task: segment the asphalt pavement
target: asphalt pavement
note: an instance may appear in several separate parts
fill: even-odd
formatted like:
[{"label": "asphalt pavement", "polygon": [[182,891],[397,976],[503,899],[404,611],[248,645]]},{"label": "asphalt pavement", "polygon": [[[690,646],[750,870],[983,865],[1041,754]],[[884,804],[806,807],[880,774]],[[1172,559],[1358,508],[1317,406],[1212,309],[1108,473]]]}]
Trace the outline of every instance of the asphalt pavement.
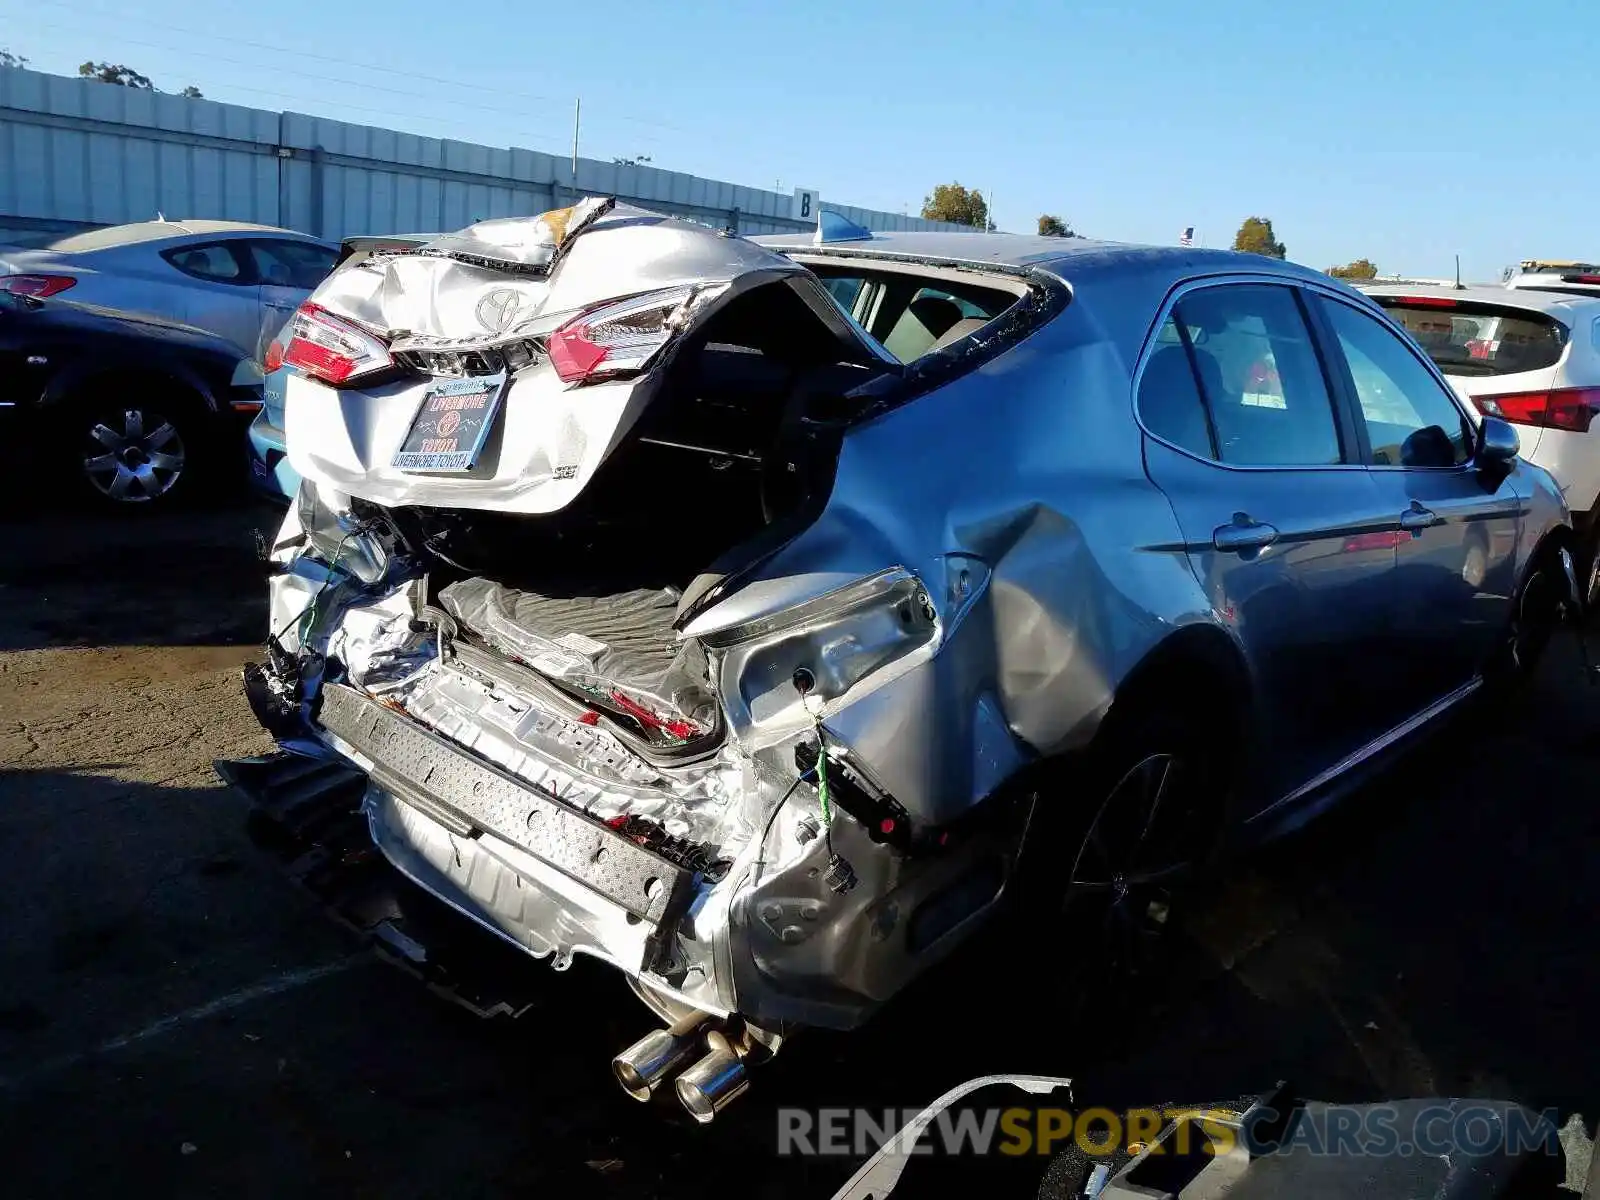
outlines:
[{"label": "asphalt pavement", "polygon": [[609,1055],[651,1027],[649,1015],[607,970],[581,961],[563,975],[531,962],[538,1000],[522,1019],[483,1021],[441,1001],[336,928],[245,835],[245,801],[216,781],[211,760],[269,748],[245,707],[237,676],[265,632],[265,588],[250,533],[271,519],[254,507],[224,506],[138,520],[12,511],[0,524],[0,863],[7,894],[0,930],[0,1158],[8,1197],[131,1191],[172,1196],[757,1196],[827,1197],[857,1163],[776,1158],[779,1105],[917,1107],[969,1076],[1002,1070],[1072,1076],[1078,1104],[1133,1105],[1244,1095],[1290,1078],[1303,1094],[1340,1102],[1435,1094],[1513,1099],[1593,1128],[1600,1111],[1600,956],[1595,953],[1599,845],[1600,691],[1581,680],[1571,640],[1555,643],[1530,691],[1514,708],[1480,710],[1450,725],[1400,767],[1299,837],[1256,854],[1199,896],[1169,980],[1117,1019],[1074,1030],[1032,1000],[1031,963],[1074,956],[1071,938],[1022,949],[1011,974],[961,961],[856,1036],[810,1035],[759,1074],[749,1095],[709,1129],[622,1096],[608,1074]]}]

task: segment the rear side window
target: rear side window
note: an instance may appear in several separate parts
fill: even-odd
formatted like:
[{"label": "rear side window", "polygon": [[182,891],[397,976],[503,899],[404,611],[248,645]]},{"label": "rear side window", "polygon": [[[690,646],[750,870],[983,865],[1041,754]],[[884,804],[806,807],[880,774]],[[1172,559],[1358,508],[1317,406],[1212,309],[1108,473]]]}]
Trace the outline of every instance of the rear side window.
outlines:
[{"label": "rear side window", "polygon": [[864,278],[857,276],[836,276],[823,279],[825,288],[844,311],[855,316],[857,304],[865,283]]},{"label": "rear side window", "polygon": [[[1140,387],[1139,407],[1149,429],[1180,446],[1229,464],[1255,466],[1325,466],[1345,461],[1328,387],[1301,308],[1290,287],[1243,284],[1206,287],[1182,297],[1159,336]],[[1204,404],[1197,416],[1186,394],[1195,387]],[[1181,367],[1190,370],[1187,385]]]},{"label": "rear side window", "polygon": [[1568,328],[1555,318],[1532,310],[1484,304],[1471,304],[1429,297],[1417,300],[1379,298],[1393,320],[1402,325],[1445,374],[1478,377],[1511,374],[1552,367],[1560,360],[1568,338]]},{"label": "rear side window", "polygon": [[1158,335],[1155,348],[1145,365],[1139,386],[1138,404],[1141,417],[1150,433],[1197,456],[1215,459],[1216,454],[1202,397],[1175,317],[1169,317]]}]

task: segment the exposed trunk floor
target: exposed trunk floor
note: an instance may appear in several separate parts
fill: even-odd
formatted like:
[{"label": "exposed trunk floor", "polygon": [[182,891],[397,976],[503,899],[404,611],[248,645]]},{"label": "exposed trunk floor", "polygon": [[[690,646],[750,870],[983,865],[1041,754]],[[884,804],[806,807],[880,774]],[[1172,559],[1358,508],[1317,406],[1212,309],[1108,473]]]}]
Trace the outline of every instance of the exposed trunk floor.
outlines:
[{"label": "exposed trunk floor", "polygon": [[704,726],[714,723],[714,698],[709,685],[704,651],[694,642],[680,642],[673,628],[680,595],[675,589],[633,590],[604,595],[547,595],[474,577],[448,585],[439,594],[440,603],[460,624],[502,652],[512,654],[540,673],[592,690],[608,690],[612,684],[666,714],[681,716]]}]

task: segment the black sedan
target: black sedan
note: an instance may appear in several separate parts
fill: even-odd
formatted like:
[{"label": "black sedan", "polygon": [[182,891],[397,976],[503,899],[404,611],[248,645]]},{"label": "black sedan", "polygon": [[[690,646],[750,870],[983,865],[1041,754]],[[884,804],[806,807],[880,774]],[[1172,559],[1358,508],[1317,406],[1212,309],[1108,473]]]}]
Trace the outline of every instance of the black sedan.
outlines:
[{"label": "black sedan", "polygon": [[262,403],[260,371],[227,342],[196,328],[99,308],[0,292],[0,440],[47,484],[60,481],[101,504],[130,507],[165,506],[242,468],[243,428]]}]

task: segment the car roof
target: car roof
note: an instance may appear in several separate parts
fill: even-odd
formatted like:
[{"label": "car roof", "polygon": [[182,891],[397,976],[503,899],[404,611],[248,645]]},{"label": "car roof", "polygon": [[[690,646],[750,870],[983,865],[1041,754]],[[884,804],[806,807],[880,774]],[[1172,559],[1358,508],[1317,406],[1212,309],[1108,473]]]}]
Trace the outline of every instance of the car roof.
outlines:
[{"label": "car roof", "polygon": [[251,223],[203,219],[181,221],[165,219],[104,227],[70,235],[43,247],[59,253],[79,253],[168,239],[240,233],[269,234],[303,241],[321,241],[311,236],[284,228]]},{"label": "car roof", "polygon": [[1498,284],[1468,285],[1460,288],[1430,289],[1400,284],[1363,287],[1362,291],[1375,299],[1384,297],[1441,299],[1483,304],[1493,304],[1553,314],[1583,315],[1584,310],[1600,307],[1600,293],[1590,296],[1525,288],[1513,289]]},{"label": "car roof", "polygon": [[1267,270],[1293,276],[1327,278],[1314,271],[1289,262],[1231,251],[1175,246],[1153,246],[1088,239],[973,231],[884,231],[867,238],[818,244],[812,234],[751,237],[751,241],[774,250],[828,254],[903,256],[935,262],[990,264],[1014,267],[1046,266],[1075,272],[1134,267],[1144,270],[1165,270],[1176,276],[1219,271]]}]

